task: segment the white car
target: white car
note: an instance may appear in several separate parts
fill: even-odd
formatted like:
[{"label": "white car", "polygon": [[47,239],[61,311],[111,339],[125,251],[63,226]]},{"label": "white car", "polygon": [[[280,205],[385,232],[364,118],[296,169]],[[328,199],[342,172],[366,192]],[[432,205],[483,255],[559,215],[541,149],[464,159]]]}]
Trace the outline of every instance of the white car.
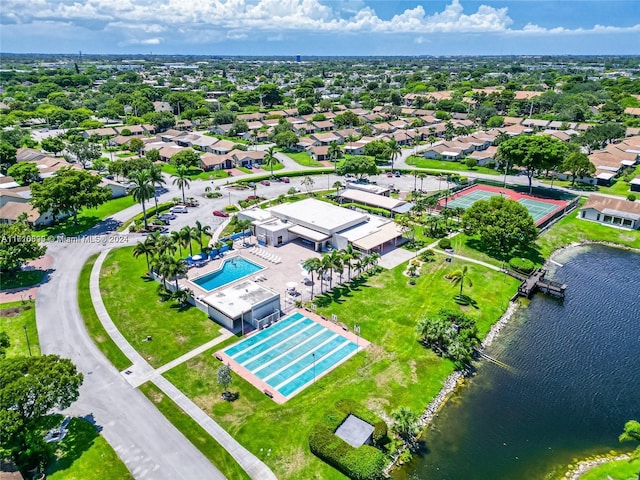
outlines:
[{"label": "white car", "polygon": [[170,208],[170,212],[175,214],[176,213],[188,213],[188,210],[186,206],[175,206]]}]

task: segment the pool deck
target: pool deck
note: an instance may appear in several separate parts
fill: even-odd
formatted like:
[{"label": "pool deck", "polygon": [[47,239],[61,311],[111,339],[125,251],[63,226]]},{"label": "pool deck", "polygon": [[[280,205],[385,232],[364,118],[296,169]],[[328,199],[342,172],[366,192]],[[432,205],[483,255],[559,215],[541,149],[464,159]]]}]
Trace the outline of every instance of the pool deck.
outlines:
[{"label": "pool deck", "polygon": [[[303,385],[297,390],[287,397],[286,397],[238,363],[221,350],[214,353],[214,356],[229,366],[235,373],[258,389],[263,392],[269,392],[269,396],[278,404],[282,404],[304,390],[310,387],[308,383]],[[356,335],[352,332],[333,322],[305,309],[296,309],[288,312],[287,316],[297,312],[305,316],[331,331],[357,344],[358,348],[354,352],[317,375],[316,380],[324,376],[353,357],[357,353],[367,348],[371,343]],[[244,337],[244,339],[258,331],[254,331]]]}]

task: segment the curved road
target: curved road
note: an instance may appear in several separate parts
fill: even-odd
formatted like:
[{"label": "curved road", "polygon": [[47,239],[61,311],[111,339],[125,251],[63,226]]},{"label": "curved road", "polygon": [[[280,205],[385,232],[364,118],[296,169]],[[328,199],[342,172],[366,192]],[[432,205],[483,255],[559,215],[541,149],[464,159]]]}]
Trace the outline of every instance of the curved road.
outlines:
[{"label": "curved road", "polygon": [[80,397],[69,410],[72,415],[92,417],[106,439],[138,480],[221,479],[225,478],[157,409],[143,394],[129,384],[96,347],[86,331],[77,303],[78,274],[88,257],[104,248],[103,244],[81,243],[50,243],[47,250],[54,258],[53,273],[40,288],[36,300],[36,317],[42,352],[46,354],[54,353],[71,359],[84,375],[84,382],[80,390]]}]

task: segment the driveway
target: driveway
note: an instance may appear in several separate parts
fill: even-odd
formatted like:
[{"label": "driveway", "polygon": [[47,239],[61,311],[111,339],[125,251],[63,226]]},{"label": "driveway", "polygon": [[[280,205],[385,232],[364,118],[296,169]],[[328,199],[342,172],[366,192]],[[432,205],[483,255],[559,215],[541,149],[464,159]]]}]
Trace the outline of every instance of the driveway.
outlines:
[{"label": "driveway", "polygon": [[53,273],[49,281],[41,286],[36,301],[36,317],[41,349],[44,354],[56,354],[70,358],[84,375],[84,379],[79,398],[67,412],[77,416],[90,417],[100,429],[103,435],[138,480],[212,479],[216,480],[225,478],[159,411],[142,393],[127,383],[97,348],[87,333],[77,305],[78,275],[87,258],[105,247],[95,243],[48,243],[48,253],[54,258]]}]

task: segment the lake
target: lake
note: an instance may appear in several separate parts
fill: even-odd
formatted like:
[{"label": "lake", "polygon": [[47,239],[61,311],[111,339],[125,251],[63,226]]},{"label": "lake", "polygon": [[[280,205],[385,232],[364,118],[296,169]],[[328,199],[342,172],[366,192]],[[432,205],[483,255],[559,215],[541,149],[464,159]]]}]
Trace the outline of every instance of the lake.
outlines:
[{"label": "lake", "polygon": [[640,418],[640,255],[605,246],[590,246],[570,249],[554,258],[564,266],[555,268],[547,275],[568,285],[564,302],[537,293],[528,306],[521,308],[485,352],[510,366],[509,371],[487,361],[479,361],[476,373],[444,406],[424,437],[426,447],[411,463],[394,472],[394,480],[417,479],[442,480],[502,480],[551,478],[576,458],[622,448],[617,439],[626,420]]}]

